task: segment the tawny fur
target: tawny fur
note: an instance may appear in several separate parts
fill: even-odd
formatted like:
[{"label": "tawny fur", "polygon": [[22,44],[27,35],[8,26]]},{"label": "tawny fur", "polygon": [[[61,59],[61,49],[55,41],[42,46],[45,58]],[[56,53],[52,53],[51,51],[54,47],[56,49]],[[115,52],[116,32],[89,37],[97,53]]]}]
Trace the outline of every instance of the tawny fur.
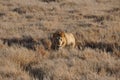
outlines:
[{"label": "tawny fur", "polygon": [[53,44],[55,45],[55,49],[57,46],[58,49],[62,48],[66,46],[69,46],[73,48],[75,47],[75,38],[73,34],[71,33],[66,33],[62,31],[56,31],[53,35]]}]

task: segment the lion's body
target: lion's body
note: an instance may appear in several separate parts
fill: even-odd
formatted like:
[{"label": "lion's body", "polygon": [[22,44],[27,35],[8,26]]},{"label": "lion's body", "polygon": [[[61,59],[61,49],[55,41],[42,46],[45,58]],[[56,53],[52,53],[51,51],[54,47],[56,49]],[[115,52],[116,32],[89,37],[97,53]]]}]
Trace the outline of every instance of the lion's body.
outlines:
[{"label": "lion's body", "polygon": [[66,45],[72,45],[70,46],[75,47],[75,39],[72,33],[65,33],[65,35],[67,42],[66,40]]},{"label": "lion's body", "polygon": [[62,31],[58,31],[54,33],[53,36],[53,44],[55,48],[56,50],[56,48],[59,49],[60,49],[66,46],[73,47],[74,49],[75,45],[75,38],[73,34],[71,33],[66,33]]}]

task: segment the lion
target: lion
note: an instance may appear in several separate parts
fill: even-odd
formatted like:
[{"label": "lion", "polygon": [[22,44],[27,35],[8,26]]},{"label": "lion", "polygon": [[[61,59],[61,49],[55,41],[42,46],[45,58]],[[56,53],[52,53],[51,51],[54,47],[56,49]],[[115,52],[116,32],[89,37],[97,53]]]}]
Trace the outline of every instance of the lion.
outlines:
[{"label": "lion", "polygon": [[75,38],[73,34],[71,33],[67,33],[63,31],[59,30],[57,31],[54,33],[53,32],[52,42],[54,49],[60,49],[66,46],[68,46],[74,48],[75,46]]}]

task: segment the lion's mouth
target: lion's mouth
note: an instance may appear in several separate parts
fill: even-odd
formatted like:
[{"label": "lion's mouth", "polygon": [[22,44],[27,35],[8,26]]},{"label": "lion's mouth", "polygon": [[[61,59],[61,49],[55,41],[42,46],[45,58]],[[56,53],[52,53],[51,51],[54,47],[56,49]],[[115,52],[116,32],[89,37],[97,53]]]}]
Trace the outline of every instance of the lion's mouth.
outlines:
[{"label": "lion's mouth", "polygon": [[61,47],[59,44],[57,47]]}]

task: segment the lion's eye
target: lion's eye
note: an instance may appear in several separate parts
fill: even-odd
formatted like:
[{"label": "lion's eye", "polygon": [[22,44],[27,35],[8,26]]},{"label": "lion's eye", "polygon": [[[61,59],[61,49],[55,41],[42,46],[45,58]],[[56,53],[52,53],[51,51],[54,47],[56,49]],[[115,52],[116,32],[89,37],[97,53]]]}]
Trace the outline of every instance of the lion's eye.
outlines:
[{"label": "lion's eye", "polygon": [[56,39],[60,39],[58,36]]}]

